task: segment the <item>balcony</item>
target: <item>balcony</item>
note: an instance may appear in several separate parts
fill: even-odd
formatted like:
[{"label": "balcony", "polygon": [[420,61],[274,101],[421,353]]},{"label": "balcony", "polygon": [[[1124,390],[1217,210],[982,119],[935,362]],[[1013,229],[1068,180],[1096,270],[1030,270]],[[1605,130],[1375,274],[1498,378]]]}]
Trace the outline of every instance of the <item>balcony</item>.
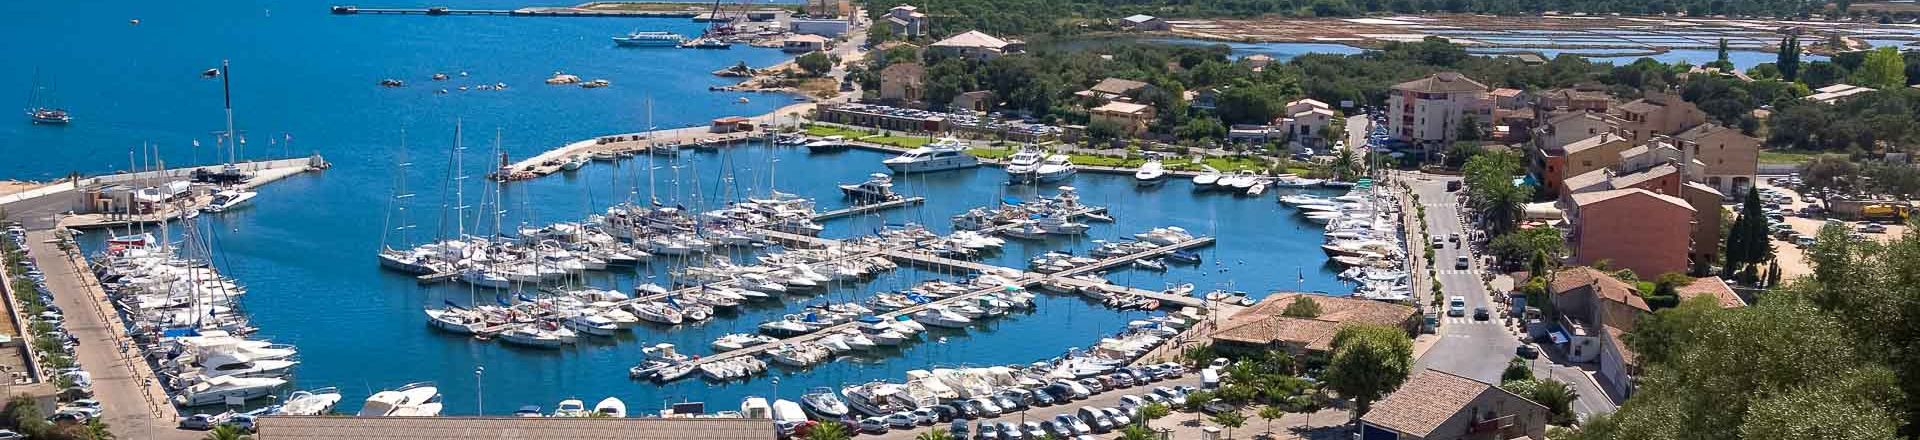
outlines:
[{"label": "balcony", "polygon": [[1507,415],[1488,419],[1476,421],[1469,426],[1469,434],[1480,434],[1500,432],[1512,428],[1517,424],[1516,419],[1517,415]]}]

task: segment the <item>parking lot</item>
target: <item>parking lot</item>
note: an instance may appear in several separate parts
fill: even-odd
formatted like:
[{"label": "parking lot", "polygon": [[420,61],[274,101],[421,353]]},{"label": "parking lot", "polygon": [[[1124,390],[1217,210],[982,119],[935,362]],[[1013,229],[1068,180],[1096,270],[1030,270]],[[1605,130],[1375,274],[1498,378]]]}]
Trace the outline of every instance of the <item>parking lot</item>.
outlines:
[{"label": "parking lot", "polygon": [[[1839,222],[1853,229],[1856,237],[1881,241],[1891,240],[1905,233],[1907,226],[1899,222],[1878,222],[1878,227],[1867,226],[1869,222],[1831,220],[1801,215],[1809,207],[1814,206],[1809,199],[1785,185],[1775,185],[1775,179],[1762,179],[1758,186],[1762,193],[1763,201],[1771,201],[1778,204],[1779,219],[1770,219],[1770,226],[1775,231],[1773,243],[1776,257],[1781,266],[1783,279],[1790,280],[1798,276],[1811,274],[1811,269],[1804,257],[1804,249],[1828,222]],[[1729,207],[1737,215],[1740,205],[1734,204]]]},{"label": "parking lot", "polygon": [[[1179,378],[1096,393],[1084,399],[1050,406],[1032,407],[1019,411],[1007,411],[996,417],[985,417],[965,423],[967,427],[965,439],[988,438],[979,436],[981,423],[1005,423],[1011,426],[1021,426],[1030,422],[1036,424],[1053,421],[1059,415],[1073,415],[1077,420],[1080,409],[1093,407],[1121,409],[1123,397],[1150,394],[1157,388],[1198,387],[1202,384],[1198,373],[1188,373]],[[909,429],[890,429],[884,434],[863,433],[860,437],[883,439],[911,439],[920,434],[937,428],[955,432],[952,421],[922,425]],[[1112,438],[1113,429],[1109,429],[1081,438]],[[1025,439],[1038,438],[1017,435],[1004,437],[998,436],[996,428],[994,439]],[[1093,432],[1094,425],[1088,424],[1086,428]],[[1167,418],[1178,418],[1180,414],[1176,413]],[[1132,412],[1127,410],[1126,415],[1132,417]],[[1076,438],[1069,435],[1060,438]],[[964,438],[956,434],[955,438]]]}]

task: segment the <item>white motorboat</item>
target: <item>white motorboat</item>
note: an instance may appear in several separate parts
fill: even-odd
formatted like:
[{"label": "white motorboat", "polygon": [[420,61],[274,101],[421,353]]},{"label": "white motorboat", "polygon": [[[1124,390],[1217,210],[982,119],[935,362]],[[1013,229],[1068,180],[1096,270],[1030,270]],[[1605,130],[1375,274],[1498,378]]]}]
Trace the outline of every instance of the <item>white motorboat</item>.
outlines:
[{"label": "white motorboat", "polygon": [[1072,164],[1069,156],[1057,154],[1047,157],[1034,172],[1036,180],[1042,183],[1063,181],[1069,178],[1077,172],[1077,168]]},{"label": "white motorboat", "polygon": [[972,324],[973,320],[957,312],[944,307],[929,307],[911,314],[914,321],[928,326],[948,328],[963,328]]},{"label": "white motorboat", "polygon": [[280,415],[306,416],[326,415],[332,411],[342,397],[337,388],[328,387],[312,390],[296,391],[289,395],[281,406]]},{"label": "white motorboat", "polygon": [[688,355],[677,352],[676,345],[669,343],[659,343],[652,346],[641,349],[648,359],[662,361],[672,363],[683,363],[691,359]]},{"label": "white motorboat", "polygon": [[733,333],[718,338],[711,344],[711,348],[717,352],[722,352],[742,349],[755,346],[777,342],[780,340],[770,336],[747,333]]},{"label": "white motorboat", "polygon": [[557,404],[554,411],[549,417],[587,417],[589,413],[582,400],[570,398],[561,401]]},{"label": "white motorboat", "polygon": [[966,153],[967,145],[955,138],[944,138],[927,145],[909,150],[896,157],[884,160],[883,164],[896,173],[932,172],[973,167],[979,164],[978,158]]},{"label": "white motorboat", "polygon": [[564,321],[568,327],[579,333],[597,336],[612,336],[622,329],[612,320],[598,314],[590,313],[578,313],[568,318]]},{"label": "white motorboat", "polygon": [[1270,184],[1265,180],[1257,180],[1244,190],[1244,193],[1249,196],[1259,196],[1264,194]]},{"label": "white motorboat", "polygon": [[261,377],[215,376],[205,378],[197,383],[181,391],[174,396],[174,403],[180,406],[189,407],[221,404],[231,400],[244,401],[268,396],[275,389],[288,383],[286,379]]},{"label": "white motorboat", "polygon": [[876,381],[864,384],[849,386],[842,389],[841,393],[845,398],[844,403],[850,410],[871,416],[880,416],[913,409],[917,406],[908,395],[906,386],[901,384]]},{"label": "white motorboat", "polygon": [[219,213],[240,207],[246,202],[257,196],[257,192],[235,189],[225,189],[214,193],[212,201],[206,206],[202,208],[202,211],[212,213]]},{"label": "white motorboat", "polygon": [[843,184],[838,186],[846,196],[858,203],[874,203],[898,200],[903,197],[892,191],[892,176],[882,173],[874,173],[869,176],[868,180],[858,184]]},{"label": "white motorboat", "polygon": [[1165,246],[1188,241],[1196,237],[1184,229],[1176,226],[1161,228],[1155,228],[1149,231],[1135,234],[1134,239],[1160,246]]},{"label": "white motorboat", "polygon": [[1005,170],[1011,182],[1026,182],[1034,179],[1037,171],[1045,157],[1041,150],[1031,147],[1025,147],[1008,158],[1008,164]]},{"label": "white motorboat", "polygon": [[827,136],[803,145],[811,152],[823,152],[840,151],[848,149],[850,145],[844,136]]},{"label": "white motorboat", "polygon": [[381,391],[367,398],[358,415],[362,417],[405,416],[430,417],[439,415],[442,406],[437,388],[432,382],[421,382],[411,384],[392,390]]},{"label": "white motorboat", "polygon": [[773,361],[792,367],[807,367],[825,361],[831,354],[828,350],[817,345],[809,344],[790,344],[781,346],[765,351]]},{"label": "white motorboat", "polygon": [[1137,186],[1151,186],[1158,185],[1165,182],[1167,175],[1167,171],[1160,160],[1150,160],[1140,166],[1134,175]]},{"label": "white motorboat", "polygon": [[804,411],[818,420],[840,420],[849,414],[849,407],[831,388],[819,387],[811,390],[802,396],[800,403]]},{"label": "white motorboat", "polygon": [[1208,168],[1206,172],[1193,177],[1192,182],[1194,186],[1194,190],[1203,191],[1213,189],[1219,181],[1225,177],[1219,171]]},{"label": "white motorboat", "polygon": [[1034,223],[1048,234],[1061,235],[1080,235],[1085,233],[1090,229],[1090,225],[1069,220],[1063,215],[1051,215],[1038,220]]},{"label": "white motorboat", "polygon": [[593,414],[600,417],[619,418],[625,418],[627,415],[626,405],[620,400],[614,397],[607,397],[596,404],[593,410]]}]

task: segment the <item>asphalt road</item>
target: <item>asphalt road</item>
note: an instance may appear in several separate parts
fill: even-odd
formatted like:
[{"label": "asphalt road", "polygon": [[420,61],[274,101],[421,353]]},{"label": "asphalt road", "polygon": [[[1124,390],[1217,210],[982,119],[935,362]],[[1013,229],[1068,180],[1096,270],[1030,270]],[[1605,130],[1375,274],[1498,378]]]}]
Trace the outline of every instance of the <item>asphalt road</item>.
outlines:
[{"label": "asphalt road", "polygon": [[[1435,251],[1437,278],[1446,297],[1463,296],[1467,305],[1466,316],[1456,317],[1446,315],[1443,307],[1439,332],[1440,340],[1416,362],[1416,368],[1431,368],[1496,384],[1521,342],[1518,336],[1504,327],[1498,315],[1487,321],[1474,320],[1473,309],[1486,307],[1491,315],[1500,313],[1481,278],[1485,272],[1480,259],[1461,245],[1471,239],[1473,229],[1467,226],[1455,193],[1445,192],[1446,182],[1458,177],[1429,176],[1422,180],[1414,180],[1412,186],[1426,210],[1429,235],[1445,240],[1452,234],[1461,234],[1462,243],[1449,241]],[[1574,412],[1583,416],[1612,411],[1617,405],[1590,379],[1590,371],[1579,367],[1554,363],[1550,347],[1541,347],[1548,352],[1540,358],[1529,362],[1538,377],[1550,377],[1570,384],[1580,395],[1572,405]],[[1456,261],[1461,255],[1469,258],[1469,268],[1457,270]]]}]

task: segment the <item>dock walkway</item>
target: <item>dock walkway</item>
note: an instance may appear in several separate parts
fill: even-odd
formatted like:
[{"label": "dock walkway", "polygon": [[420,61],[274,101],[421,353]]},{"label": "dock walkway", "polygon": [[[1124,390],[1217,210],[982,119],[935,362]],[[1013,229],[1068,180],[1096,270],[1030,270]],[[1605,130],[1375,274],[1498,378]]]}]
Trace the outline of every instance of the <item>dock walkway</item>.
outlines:
[{"label": "dock walkway", "polygon": [[863,214],[906,206],[923,204],[927,198],[920,196],[915,196],[896,200],[878,203],[851,206],[846,208],[820,213],[813,216],[812,220],[816,222]]},{"label": "dock walkway", "polygon": [[82,342],[76,348],[76,360],[92,374],[95,399],[102,402],[105,420],[121,438],[194,439],[200,435],[175,429],[178,413],[171,404],[157,377],[125,330],[127,328],[75,246],[54,231],[35,231],[28,234],[29,246],[38,265],[45,272],[47,285],[57,303],[66,313],[68,331]]}]

